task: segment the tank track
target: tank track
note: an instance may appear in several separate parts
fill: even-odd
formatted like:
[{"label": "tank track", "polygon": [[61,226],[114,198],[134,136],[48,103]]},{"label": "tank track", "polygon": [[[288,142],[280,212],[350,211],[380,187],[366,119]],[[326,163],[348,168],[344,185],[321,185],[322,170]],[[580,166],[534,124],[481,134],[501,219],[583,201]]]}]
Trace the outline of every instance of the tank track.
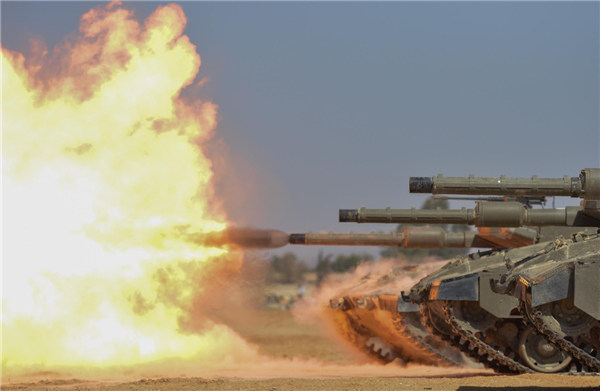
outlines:
[{"label": "tank track", "polygon": [[349,327],[350,333],[345,333],[345,339],[362,353],[371,358],[383,364],[387,364],[397,360],[402,365],[404,362],[399,354],[379,338],[364,330],[351,318],[346,316],[346,321]]},{"label": "tank track", "polygon": [[[453,349],[443,341],[432,336],[423,338],[410,331],[410,327],[406,322],[406,317],[402,314],[398,314],[393,317],[393,327],[405,340],[411,343],[410,348],[416,349],[430,359],[430,362],[423,364],[432,365],[437,365],[440,363],[447,366],[455,366],[460,367],[465,365],[444,353],[444,349]],[[401,353],[390,346],[383,340],[379,337],[363,329],[355,320],[348,317],[347,320],[352,331],[352,335],[347,335],[346,340],[356,347],[362,352],[368,356],[382,363],[390,363],[396,361],[401,365],[411,361],[405,359]],[[382,343],[375,343],[376,338]]]},{"label": "tank track", "polygon": [[429,310],[424,304],[422,307],[422,319],[425,325],[432,334],[437,336],[475,361],[482,364],[485,367],[499,373],[535,373],[531,369],[506,356],[501,352],[495,349],[475,336],[469,331],[462,328],[455,317],[451,306],[445,304],[444,309],[448,323],[452,326],[453,330],[459,336],[453,337],[440,332],[435,328],[430,318]]},{"label": "tank track", "polygon": [[[525,305],[525,311],[526,315],[524,319],[533,326],[535,331],[547,338],[551,342],[559,347],[570,355],[576,360],[585,365],[589,368],[583,368],[581,372],[567,372],[571,375],[600,376],[600,360],[563,337],[544,321],[542,312],[531,308],[531,303],[528,301],[521,301],[521,303]],[[585,370],[591,368],[597,372],[586,372]]]},{"label": "tank track", "polygon": [[483,338],[479,338],[470,331],[463,328],[458,321],[454,314],[452,306],[447,302],[444,303],[444,311],[447,321],[452,327],[453,331],[461,337],[458,343],[463,339],[470,344],[463,343],[462,346],[465,346],[470,352],[471,357],[486,365],[486,362],[491,365],[493,369],[499,372],[506,372],[502,369],[508,368],[510,372],[531,374],[536,372],[524,365],[505,355],[500,351],[495,349],[484,341],[486,336],[485,332],[481,333]]},{"label": "tank track", "polygon": [[463,366],[463,364],[450,357],[440,349],[440,344],[445,349],[453,349],[445,345],[446,345],[444,341],[438,339],[432,335],[424,338],[416,335],[410,331],[403,315],[395,316],[393,320],[396,331],[412,343],[412,347],[420,351],[431,358],[432,362],[441,362],[450,366]]},{"label": "tank track", "polygon": [[391,347],[380,338],[378,337],[371,337],[366,341],[366,346],[370,351],[367,355],[374,356],[380,361],[387,363],[398,362],[398,364],[403,364],[404,362],[401,358],[398,352]]},{"label": "tank track", "polygon": [[[438,331],[433,324],[430,318],[429,310],[425,305],[421,305],[421,317],[422,323],[433,337],[439,339],[458,351],[465,354],[470,358],[473,352],[466,348],[462,345],[457,343],[453,338],[445,334]],[[473,357],[475,361],[482,364],[487,368],[492,369],[496,369],[485,362],[481,362],[478,357]]]}]

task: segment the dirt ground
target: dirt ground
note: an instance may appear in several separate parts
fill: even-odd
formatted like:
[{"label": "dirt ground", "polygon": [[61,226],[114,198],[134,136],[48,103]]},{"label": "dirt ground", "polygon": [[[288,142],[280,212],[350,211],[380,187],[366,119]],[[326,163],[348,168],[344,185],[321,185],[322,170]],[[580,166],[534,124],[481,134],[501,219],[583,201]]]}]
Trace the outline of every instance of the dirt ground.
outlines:
[{"label": "dirt ground", "polygon": [[600,390],[598,379],[587,379],[556,375],[522,375],[512,376],[416,378],[285,378],[254,380],[240,379],[216,379],[212,380],[199,378],[142,380],[136,382],[115,384],[72,381],[38,383],[34,385],[22,385],[4,388],[8,390],[16,389],[45,390],[60,388],[67,388],[75,390],[104,390],[108,391],[139,390],[258,390],[276,391],[299,390],[433,390],[444,391],[448,390],[471,391],[539,391],[543,390],[558,391],[563,391],[575,389],[588,390]]},{"label": "dirt ground", "polygon": [[575,388],[590,390],[600,390],[600,377],[588,377],[557,375],[526,375],[510,376],[498,375],[482,370],[425,367],[405,368],[392,364],[385,366],[374,364],[348,347],[335,342],[318,326],[297,322],[291,311],[265,310],[246,323],[227,322],[246,340],[258,346],[260,353],[271,358],[292,361],[298,359],[319,362],[308,371],[304,369],[267,375],[253,374],[246,376],[207,378],[171,378],[143,379],[131,382],[103,382],[84,380],[47,379],[24,381],[2,385],[2,389],[9,390],[21,389],[32,390],[64,389],[77,390],[111,390],[118,391],[141,390],[156,391],[179,390],[261,390],[272,391],[295,390],[413,390],[507,391],[568,390]]}]

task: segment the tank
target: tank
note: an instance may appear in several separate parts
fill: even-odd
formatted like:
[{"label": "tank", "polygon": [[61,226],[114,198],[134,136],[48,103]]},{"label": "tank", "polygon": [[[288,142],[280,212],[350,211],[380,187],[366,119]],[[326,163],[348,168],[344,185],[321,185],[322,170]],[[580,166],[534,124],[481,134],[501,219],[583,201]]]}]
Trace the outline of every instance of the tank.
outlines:
[{"label": "tank", "polygon": [[[383,276],[367,275],[354,286],[350,287],[331,300],[331,307],[341,312],[335,314],[341,334],[358,347],[381,360],[396,360],[431,365],[463,365],[469,361],[448,346],[447,342],[432,335],[427,327],[431,327],[431,322],[422,322],[421,308],[417,305],[399,300],[399,281],[408,277],[416,276],[419,270],[415,265],[406,269],[393,269]],[[290,243],[308,245],[358,245],[401,246],[407,248],[440,248],[444,246],[467,247],[479,247],[501,249],[522,247],[548,240],[554,239],[562,234],[570,234],[574,229],[557,227],[527,228],[481,228],[477,231],[457,232],[446,232],[439,227],[409,227],[396,234],[357,234],[311,233],[290,235]],[[425,221],[417,219],[410,222],[417,224]],[[527,205],[525,198],[522,202]]]},{"label": "tank", "polygon": [[[507,366],[490,359],[490,355],[485,356],[474,354],[468,344],[464,345],[459,334],[453,332],[444,320],[446,300],[462,301],[461,315],[466,316],[466,321],[473,323],[469,315],[482,323],[471,329],[472,332],[487,331],[495,318],[502,319],[493,324],[494,336],[491,331],[485,336],[498,339],[500,352],[510,358],[519,353],[520,337],[526,333],[530,335],[532,331],[525,328],[518,313],[518,301],[499,295],[493,300],[486,298],[492,294],[489,286],[484,285],[481,294],[482,301],[481,305],[476,301],[480,298],[473,294],[469,297],[461,290],[460,279],[465,275],[471,277],[470,283],[479,282],[479,273],[483,275],[482,280],[497,277],[504,271],[507,257],[517,261],[546,246],[538,241],[571,234],[573,229],[543,227],[539,232],[535,244],[520,248],[480,252],[456,259],[425,278],[411,291],[414,295],[412,303],[399,299],[398,290],[392,283],[391,275],[396,279],[404,275],[401,270],[393,270],[379,280],[370,275],[362,282],[332,301],[332,308],[343,311],[349,319],[349,324],[358,336],[353,340],[371,347],[380,346],[381,341],[370,346],[375,336],[393,349],[393,358],[399,358],[405,361],[433,365],[464,365],[467,361],[447,347],[452,346],[488,367],[500,372],[531,372],[523,363]],[[447,281],[458,281],[458,289],[463,296],[442,293],[435,297],[428,297],[430,283],[440,284]],[[405,351],[426,351],[426,356],[407,356]],[[500,271],[496,273],[485,270],[492,267],[499,267]],[[521,243],[513,242],[511,247],[520,247]],[[487,318],[479,319],[480,314],[486,314]],[[373,289],[368,283],[375,285],[378,289]],[[527,357],[535,354],[530,351]],[[414,274],[418,269],[414,267]]]},{"label": "tank", "polygon": [[[584,200],[581,206],[555,210],[531,211],[512,213],[512,227],[527,225],[534,220],[542,224],[562,226],[562,235],[550,241],[514,249],[498,250],[474,254],[451,261],[441,269],[424,278],[406,294],[402,293],[403,301],[421,305],[422,319],[432,333],[487,366],[501,372],[564,372],[597,374],[600,370],[600,257],[599,217],[600,169],[584,169],[578,178],[539,179],[535,176],[530,179],[500,177],[496,178],[446,178],[441,175],[430,178],[410,178],[410,190],[414,193],[450,194],[470,195],[475,194],[510,196],[559,196],[578,197]],[[482,226],[493,226],[494,222],[488,219],[485,208],[466,213]]]}]

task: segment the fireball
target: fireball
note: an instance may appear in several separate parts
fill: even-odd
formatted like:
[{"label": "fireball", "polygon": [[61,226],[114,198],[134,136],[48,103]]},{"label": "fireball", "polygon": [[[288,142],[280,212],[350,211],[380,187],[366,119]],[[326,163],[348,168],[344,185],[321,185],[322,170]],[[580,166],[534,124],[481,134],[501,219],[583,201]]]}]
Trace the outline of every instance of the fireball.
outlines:
[{"label": "fireball", "polygon": [[113,2],[105,7],[91,10],[81,17],[78,35],[56,48],[52,54],[41,48],[31,59],[2,48],[3,220],[2,376],[44,371],[74,371],[120,367],[124,372],[141,365],[156,365],[170,359],[199,363],[222,359],[226,351],[236,350],[237,357],[255,353],[229,329],[206,320],[190,319],[196,301],[208,279],[238,269],[242,256],[230,247],[210,247],[184,239],[186,234],[216,233],[226,228],[227,218],[214,199],[212,165],[205,153],[206,143],[213,136],[217,122],[217,106],[211,102],[181,98],[181,92],[195,80],[201,61],[195,47],[183,33],[187,18],[178,5],[159,6],[142,25],[129,12]]}]

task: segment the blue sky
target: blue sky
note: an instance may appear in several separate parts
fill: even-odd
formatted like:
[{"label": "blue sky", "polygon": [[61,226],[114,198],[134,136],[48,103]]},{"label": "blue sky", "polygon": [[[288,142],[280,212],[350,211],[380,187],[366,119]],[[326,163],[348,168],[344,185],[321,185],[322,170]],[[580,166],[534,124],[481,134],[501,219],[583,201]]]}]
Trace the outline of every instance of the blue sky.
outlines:
[{"label": "blue sky", "polygon": [[[363,232],[392,229],[386,226],[338,224],[338,208],[420,206],[425,197],[408,194],[408,176],[450,175],[507,176],[577,176],[581,168],[600,166],[599,103],[599,3],[534,2],[378,3],[251,3],[183,2],[182,6],[188,18],[187,33],[203,59],[198,78],[210,78],[200,95],[219,104],[221,119],[216,134],[231,148],[226,157],[232,169],[217,184],[232,218],[244,224],[295,232],[326,230]],[[2,2],[2,46],[27,53],[30,38],[42,38],[49,47],[61,42],[66,34],[77,30],[79,17],[98,2],[24,3]],[[146,18],[159,3],[139,2],[123,4],[141,19]],[[299,253],[309,261],[319,249],[304,248]],[[575,204],[578,200],[560,200],[557,205]],[[339,249],[334,252],[351,252],[355,249]]]}]

